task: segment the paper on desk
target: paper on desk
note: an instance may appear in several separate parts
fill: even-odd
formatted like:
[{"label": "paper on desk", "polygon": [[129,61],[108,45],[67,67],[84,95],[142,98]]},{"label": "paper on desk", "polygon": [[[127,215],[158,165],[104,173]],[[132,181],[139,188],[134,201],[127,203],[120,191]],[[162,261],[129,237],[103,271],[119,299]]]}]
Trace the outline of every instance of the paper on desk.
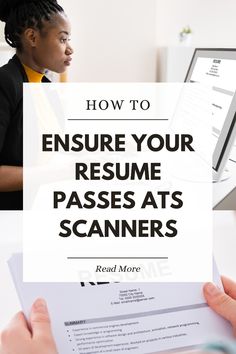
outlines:
[{"label": "paper on desk", "polygon": [[[46,299],[50,313],[53,331],[58,348],[60,354],[78,353],[83,354],[110,353],[133,353],[138,354],[159,352],[167,350],[188,348],[208,341],[232,338],[230,325],[211,310],[206,304],[202,294],[202,283],[118,283],[94,285],[79,283],[23,283],[22,260],[22,255],[16,254],[9,261],[9,267],[26,317],[34,300],[39,297]],[[214,281],[220,285],[220,278],[215,267],[214,272]]]}]

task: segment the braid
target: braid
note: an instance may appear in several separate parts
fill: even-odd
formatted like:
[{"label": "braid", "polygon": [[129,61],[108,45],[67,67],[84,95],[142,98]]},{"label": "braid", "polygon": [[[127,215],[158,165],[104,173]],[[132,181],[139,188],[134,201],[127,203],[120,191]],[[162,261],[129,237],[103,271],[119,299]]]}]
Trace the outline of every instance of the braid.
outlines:
[{"label": "braid", "polygon": [[8,44],[12,47],[21,50],[22,48],[21,39],[21,35],[26,28],[31,27],[40,30],[43,28],[43,20],[50,21],[53,14],[64,12],[63,8],[58,4],[56,0],[26,0],[20,1],[14,6],[7,10],[10,12],[6,15],[6,8],[4,14],[5,17],[1,16],[1,0],[0,1],[0,19],[5,20],[6,23],[5,28],[5,39]]}]

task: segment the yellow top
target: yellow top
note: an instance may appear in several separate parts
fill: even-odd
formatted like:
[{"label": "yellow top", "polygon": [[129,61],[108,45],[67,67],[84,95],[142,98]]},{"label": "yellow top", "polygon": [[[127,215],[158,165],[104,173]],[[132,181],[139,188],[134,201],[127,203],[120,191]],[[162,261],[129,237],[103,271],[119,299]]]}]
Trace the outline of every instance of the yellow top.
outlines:
[{"label": "yellow top", "polygon": [[23,64],[26,74],[28,78],[28,81],[31,83],[39,83],[41,82],[44,75],[45,74],[39,73],[37,72],[24,64]]}]

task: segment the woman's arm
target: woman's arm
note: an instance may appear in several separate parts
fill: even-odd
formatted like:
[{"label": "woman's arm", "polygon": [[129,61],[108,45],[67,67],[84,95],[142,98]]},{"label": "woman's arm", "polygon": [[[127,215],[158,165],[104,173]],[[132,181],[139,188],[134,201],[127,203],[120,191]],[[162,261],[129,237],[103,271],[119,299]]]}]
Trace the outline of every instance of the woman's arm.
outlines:
[{"label": "woman's arm", "polygon": [[8,192],[19,191],[23,189],[23,167],[13,166],[0,166],[0,192]]},{"label": "woman's arm", "polygon": [[[12,123],[13,112],[15,111],[17,106],[19,102],[19,93],[17,97],[16,83],[10,72],[9,74],[9,69],[0,68],[0,128],[0,153],[1,157],[0,166],[0,192],[8,192],[19,191],[23,189],[23,167],[4,165],[3,161],[6,160],[6,156],[2,157],[2,151],[3,151],[6,138],[9,128]],[[23,106],[22,108],[22,116],[23,114]],[[19,160],[14,157],[14,159]]]}]

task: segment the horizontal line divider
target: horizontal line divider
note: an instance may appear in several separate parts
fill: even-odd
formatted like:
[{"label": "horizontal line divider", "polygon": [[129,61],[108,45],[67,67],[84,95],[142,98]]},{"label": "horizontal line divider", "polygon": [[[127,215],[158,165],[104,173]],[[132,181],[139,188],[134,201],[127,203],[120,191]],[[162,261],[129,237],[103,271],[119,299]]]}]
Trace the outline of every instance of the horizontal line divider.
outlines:
[{"label": "horizontal line divider", "polygon": [[168,259],[168,257],[83,257],[69,256],[71,257],[67,257],[67,259]]}]

